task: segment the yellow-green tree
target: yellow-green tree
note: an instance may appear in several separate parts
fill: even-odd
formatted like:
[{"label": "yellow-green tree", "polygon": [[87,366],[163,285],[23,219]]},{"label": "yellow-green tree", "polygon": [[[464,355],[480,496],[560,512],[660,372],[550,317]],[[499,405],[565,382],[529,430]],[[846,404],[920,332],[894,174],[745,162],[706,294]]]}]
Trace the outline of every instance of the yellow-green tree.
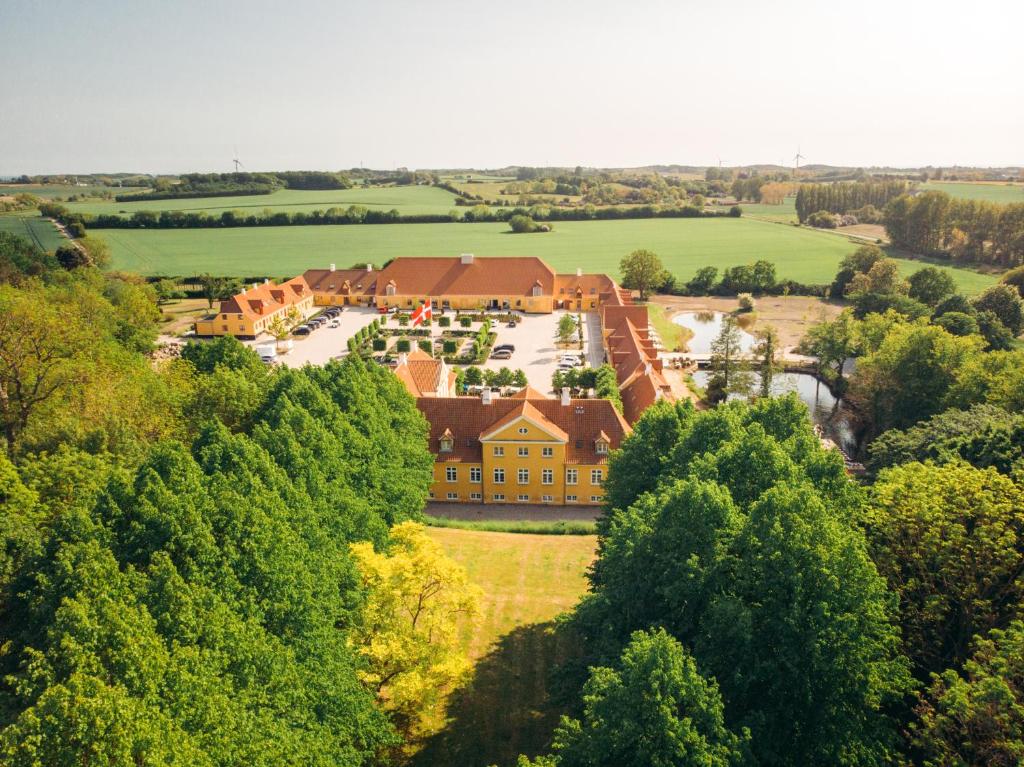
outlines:
[{"label": "yellow-green tree", "polygon": [[435,713],[449,692],[465,680],[471,665],[459,646],[458,623],[476,615],[481,590],[471,583],[464,568],[446,556],[420,524],[406,521],[392,528],[389,551],[378,552],[367,542],[354,543],[351,547],[367,596],[353,641],[368,666],[362,673],[362,681],[376,692],[382,706],[410,748],[429,732]]}]

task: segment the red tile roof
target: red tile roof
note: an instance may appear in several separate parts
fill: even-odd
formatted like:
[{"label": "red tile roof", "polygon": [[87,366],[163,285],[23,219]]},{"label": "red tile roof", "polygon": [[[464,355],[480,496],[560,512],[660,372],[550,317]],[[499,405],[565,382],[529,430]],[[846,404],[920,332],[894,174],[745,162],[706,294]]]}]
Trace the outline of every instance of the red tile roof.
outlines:
[{"label": "red tile roof", "polygon": [[389,282],[393,282],[396,294],[437,297],[452,295],[494,296],[511,295],[532,296],[534,285],[539,285],[543,295],[552,296],[555,278],[554,270],[537,257],[496,257],[474,258],[471,263],[463,263],[459,257],[401,257],[395,259],[379,273],[376,283],[375,295],[384,296]]},{"label": "red tile roof", "polygon": [[497,433],[507,426],[521,418],[525,418],[560,441],[567,442],[569,438],[567,433],[550,420],[526,399],[524,397],[519,405],[511,410],[504,416],[481,432],[479,439],[483,440]]},{"label": "red tile roof", "polygon": [[[527,406],[541,417],[565,434],[567,461],[571,463],[598,464],[607,462],[607,455],[596,453],[595,442],[602,431],[608,436],[611,448],[616,449],[631,429],[608,399],[573,399],[564,407],[559,400],[544,398],[496,398],[487,406],[478,397],[427,398],[417,398],[417,406],[430,423],[429,449],[442,461],[481,462],[482,448],[479,437],[493,426],[513,414],[511,421]],[[439,454],[439,439],[446,430],[450,430],[454,440],[452,453]]]},{"label": "red tile roof", "polygon": [[328,269],[309,269],[302,275],[315,293],[331,295],[359,295],[372,294],[375,289],[378,272],[359,269],[332,270]]},{"label": "red tile roof", "polygon": [[293,305],[310,296],[312,292],[303,277],[299,276],[279,285],[268,281],[253,286],[220,303],[220,314],[241,314],[251,319],[258,319],[269,315],[284,307]]}]

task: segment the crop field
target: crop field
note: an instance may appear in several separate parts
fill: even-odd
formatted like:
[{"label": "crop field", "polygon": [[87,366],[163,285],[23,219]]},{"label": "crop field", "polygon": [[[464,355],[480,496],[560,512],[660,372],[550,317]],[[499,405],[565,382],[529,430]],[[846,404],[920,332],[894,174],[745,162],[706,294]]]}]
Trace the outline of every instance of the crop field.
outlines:
[{"label": "crop field", "polygon": [[401,187],[376,187],[318,191],[283,189],[267,195],[256,195],[125,202],[94,200],[66,204],[71,211],[95,214],[116,214],[129,215],[136,211],[157,211],[170,210],[196,212],[201,211],[215,217],[228,210],[239,210],[249,213],[260,213],[265,209],[294,213],[357,205],[380,210],[396,209],[405,214],[448,213],[455,205],[455,196],[446,190],[428,186],[405,186]]},{"label": "crop field", "polygon": [[[579,267],[618,276],[620,260],[631,251],[642,247],[655,251],[675,277],[686,281],[702,266],[713,265],[720,269],[764,259],[776,264],[779,277],[810,283],[831,282],[841,258],[854,250],[858,245],[834,234],[749,219],[635,219],[611,221],[557,222],[552,233],[512,234],[505,223],[305,226],[180,230],[98,229],[91,234],[108,242],[112,252],[112,267],[148,275],[188,275],[207,272],[219,275],[294,275],[312,267],[370,261],[379,264],[398,256],[453,256],[464,253],[488,256],[524,255],[541,257],[559,271],[570,272]],[[946,266],[963,291],[974,294],[993,283],[996,277]],[[907,275],[920,267],[918,261],[900,260],[902,270]]]},{"label": "crop field", "polygon": [[474,679],[450,698],[448,727],[429,742],[413,763],[433,767],[485,767],[492,764],[513,766],[518,753],[535,754],[544,747],[559,717],[549,698],[550,673],[555,666],[573,655],[577,646],[572,637],[551,622],[558,614],[570,610],[586,591],[585,571],[595,556],[596,536],[555,536],[429,528],[429,535],[440,543],[447,554],[467,568],[471,580],[483,589],[485,596],[477,625],[465,627],[463,637],[467,651],[475,662]]},{"label": "crop field", "polygon": [[920,189],[930,191],[943,191],[953,197],[958,198],[984,200],[999,203],[1024,202],[1024,184],[1020,183],[1011,184],[1000,182],[942,182],[930,181],[921,185]]},{"label": "crop field", "polygon": [[143,188],[128,187],[116,188],[103,185],[95,185],[79,186],[68,184],[0,184],[0,195],[14,195],[20,193],[28,193],[44,199],[65,198],[75,195],[84,196],[108,193],[116,194],[121,193],[126,194],[144,191]]},{"label": "crop field", "polygon": [[0,231],[9,232],[23,237],[33,242],[44,250],[55,250],[66,241],[51,222],[35,214],[30,215],[20,214],[5,214],[0,216]]},{"label": "crop field", "polygon": [[783,203],[775,205],[752,203],[744,203],[740,205],[745,216],[753,217],[770,221],[791,223],[798,220],[795,208],[795,197],[786,197]]}]

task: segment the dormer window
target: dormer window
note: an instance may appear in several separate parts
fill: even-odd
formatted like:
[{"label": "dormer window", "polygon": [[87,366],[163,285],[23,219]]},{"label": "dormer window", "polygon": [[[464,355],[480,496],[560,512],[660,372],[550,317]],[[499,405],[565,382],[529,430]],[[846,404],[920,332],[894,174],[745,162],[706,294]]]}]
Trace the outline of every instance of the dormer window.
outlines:
[{"label": "dormer window", "polygon": [[396,285],[392,282],[386,286],[385,293],[388,296],[394,296],[396,292]]},{"label": "dormer window", "polygon": [[608,453],[609,444],[603,440],[597,440],[595,444],[595,452],[602,455]]},{"label": "dormer window", "polygon": [[453,451],[454,439],[450,429],[446,429],[439,439],[439,448],[441,453],[449,453]]}]

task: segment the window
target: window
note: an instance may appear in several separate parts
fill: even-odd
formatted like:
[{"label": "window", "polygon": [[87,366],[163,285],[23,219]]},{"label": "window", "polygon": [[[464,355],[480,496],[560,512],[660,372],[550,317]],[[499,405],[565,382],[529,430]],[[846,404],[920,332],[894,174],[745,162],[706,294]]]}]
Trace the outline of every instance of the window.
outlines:
[{"label": "window", "polygon": [[542,484],[549,485],[553,484],[553,469],[542,469]]},{"label": "window", "polygon": [[502,468],[495,468],[493,471],[493,480],[495,484],[503,484],[505,480],[505,470]]},{"label": "window", "polygon": [[458,500],[458,493],[456,492],[448,492],[447,495],[447,499],[450,500]]},{"label": "window", "polygon": [[590,308],[595,308],[596,306],[596,302],[593,300],[591,300],[590,303]]},{"label": "window", "polygon": [[470,493],[470,500],[477,501],[483,500],[482,499],[482,494],[478,492],[474,492]]},{"label": "window", "polygon": [[553,447],[542,447],[542,457],[548,458],[553,457]]},{"label": "window", "polygon": [[504,457],[504,450],[503,446],[495,446],[493,449],[493,455],[496,457]]},{"label": "window", "polygon": [[482,480],[482,471],[480,467],[470,467],[470,483],[480,483]]},{"label": "window", "polygon": [[554,500],[552,495],[543,495],[542,498],[542,502],[546,503],[550,503]]},{"label": "window", "polygon": [[577,496],[575,495],[567,495],[566,498],[566,502],[569,503],[573,503],[577,502]]},{"label": "window", "polygon": [[595,469],[591,471],[591,485],[602,485],[603,473],[601,469]]},{"label": "window", "polygon": [[518,457],[529,457],[529,447],[518,447],[517,452]]},{"label": "window", "polygon": [[431,498],[435,498],[434,493],[433,491],[429,491],[428,496]]},{"label": "window", "polygon": [[446,478],[447,482],[452,483],[457,482],[457,467],[453,466],[447,466],[446,469]]},{"label": "window", "polygon": [[496,493],[492,495],[492,500],[496,502],[502,502],[506,499],[505,498],[504,494],[498,493]]},{"label": "window", "polygon": [[517,478],[518,484],[529,484],[529,469],[519,468]]},{"label": "window", "polygon": [[596,294],[596,287],[591,287],[589,292],[590,292],[591,295]]},{"label": "window", "polygon": [[522,435],[524,435],[528,434],[528,429],[525,427],[519,427],[518,429],[518,433]]},{"label": "window", "polygon": [[576,485],[578,481],[578,469],[566,469],[566,485]]},{"label": "window", "polygon": [[608,454],[608,443],[602,440],[596,441],[595,452],[598,454]]},{"label": "window", "polygon": [[590,500],[591,498],[591,502],[601,502],[602,500],[602,496],[598,495],[591,495]]},{"label": "window", "polygon": [[442,438],[440,441],[440,452],[451,452],[453,447],[453,440],[448,438]]},{"label": "window", "polygon": [[527,494],[519,494],[516,499],[520,502],[527,502],[530,500],[530,496]]}]

